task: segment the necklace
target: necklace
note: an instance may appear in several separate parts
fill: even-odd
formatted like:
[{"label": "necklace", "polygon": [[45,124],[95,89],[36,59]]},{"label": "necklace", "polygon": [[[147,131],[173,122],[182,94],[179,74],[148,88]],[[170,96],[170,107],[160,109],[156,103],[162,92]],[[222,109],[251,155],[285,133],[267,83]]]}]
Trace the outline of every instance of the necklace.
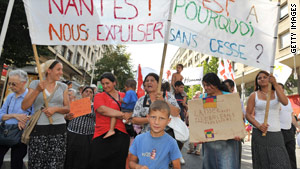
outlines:
[{"label": "necklace", "polygon": [[260,91],[262,94],[266,95],[268,94],[262,91]]}]

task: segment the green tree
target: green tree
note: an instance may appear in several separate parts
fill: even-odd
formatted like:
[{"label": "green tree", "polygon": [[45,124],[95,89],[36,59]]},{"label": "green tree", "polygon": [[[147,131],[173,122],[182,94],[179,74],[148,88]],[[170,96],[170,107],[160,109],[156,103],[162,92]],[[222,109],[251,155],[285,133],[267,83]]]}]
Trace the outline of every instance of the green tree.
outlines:
[{"label": "green tree", "polygon": [[130,54],[126,52],[126,46],[119,45],[114,49],[110,50],[106,50],[103,54],[103,58],[98,61],[95,65],[95,77],[96,77],[95,81],[100,78],[101,75],[105,72],[113,72],[113,73],[117,78],[118,83],[117,84],[117,89],[121,90],[122,89],[124,88],[124,84],[126,80],[133,77],[132,67],[130,63]]},{"label": "green tree", "polygon": [[[14,4],[7,31],[6,37],[4,42],[2,54],[0,60],[0,72],[2,72],[3,66],[4,63],[8,65],[12,65],[17,67],[21,67],[25,66],[34,60],[33,55],[32,44],[30,38],[28,25],[27,21],[23,2],[20,0],[15,0]],[[0,0],[0,28],[2,28],[9,0]],[[37,46],[39,55],[48,55],[48,56],[52,54],[54,56],[47,48],[47,46]]]},{"label": "green tree", "polygon": [[212,57],[210,61],[209,62],[208,64],[205,60],[204,62],[202,66],[203,66],[203,75],[207,74],[208,73],[212,73],[210,72],[215,73],[217,74],[218,68],[218,63],[219,59],[216,57]]}]

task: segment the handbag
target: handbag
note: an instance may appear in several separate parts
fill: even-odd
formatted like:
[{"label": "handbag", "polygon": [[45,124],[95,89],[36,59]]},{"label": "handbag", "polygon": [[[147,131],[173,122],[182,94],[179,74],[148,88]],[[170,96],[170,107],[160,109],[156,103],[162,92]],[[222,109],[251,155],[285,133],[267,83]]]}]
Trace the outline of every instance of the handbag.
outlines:
[{"label": "handbag", "polygon": [[[41,109],[37,111],[36,111],[32,117],[30,119],[25,128],[21,137],[21,142],[25,144],[28,144],[30,139],[30,135],[38,120],[39,119],[42,112]],[[58,83],[54,90],[55,91],[51,93],[51,94],[47,99],[48,102],[50,102],[52,98],[58,87],[59,83]]]},{"label": "handbag", "polygon": [[173,129],[175,137],[175,139],[182,142],[186,142],[189,138],[189,130],[185,123],[182,121],[180,117],[175,117],[171,115],[170,116],[171,120],[169,124],[168,125],[169,127]]},{"label": "handbag", "polygon": [[[0,145],[11,146],[13,146],[19,143],[20,143],[21,136],[22,134],[22,130],[19,129],[18,124],[5,124],[5,121],[3,121],[0,126]],[[7,113],[8,115],[9,106],[11,102],[12,98],[11,96],[11,98],[7,108]]]},{"label": "handbag", "polygon": [[[132,124],[125,124],[125,127],[127,132],[130,137],[136,137],[137,135],[136,130],[135,132],[134,128]],[[121,106],[117,100],[109,94],[110,93],[104,92],[109,96],[116,102],[120,109],[121,112]]]}]

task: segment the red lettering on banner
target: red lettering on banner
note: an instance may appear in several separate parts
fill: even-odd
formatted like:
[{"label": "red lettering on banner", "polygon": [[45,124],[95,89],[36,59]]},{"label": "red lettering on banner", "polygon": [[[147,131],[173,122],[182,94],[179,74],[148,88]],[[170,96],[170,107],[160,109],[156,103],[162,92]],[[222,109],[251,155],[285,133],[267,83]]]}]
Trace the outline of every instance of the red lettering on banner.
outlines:
[{"label": "red lettering on banner", "polygon": [[[50,22],[49,27],[49,35],[51,42],[54,38],[53,37],[53,33],[55,34],[59,41],[68,41],[72,40],[77,41],[80,39],[80,40],[85,41],[87,40],[89,36],[87,31],[82,28],[83,26],[87,26],[85,24],[77,25],[76,26],[67,24],[68,23],[62,24],[60,24],[60,28],[58,32]],[[77,36],[75,39],[75,32],[77,32]],[[85,38],[79,38],[83,36]],[[83,33],[84,35],[81,34]],[[78,30],[75,30],[76,29]]]},{"label": "red lettering on banner", "polygon": [[85,24],[81,24],[79,30],[80,28],[80,31],[85,33],[85,39],[81,38],[82,42],[83,41],[89,40],[88,39],[89,36],[87,31],[83,29],[82,30],[82,26],[87,26]]},{"label": "red lettering on banner", "polygon": [[54,32],[60,41],[62,41],[62,32],[61,34],[62,30],[62,25],[60,25],[60,36],[55,29],[52,24],[49,24],[49,32],[50,40],[53,40],[52,31]]},{"label": "red lettering on banner", "polygon": [[[69,24],[65,24],[63,27],[63,36],[65,41],[70,41],[72,37],[71,32],[72,34],[71,28]],[[66,28],[65,30],[66,25],[68,27],[69,35],[69,39],[66,39],[66,35],[65,37],[66,33]],[[73,27],[72,26],[72,28],[73,28]]]},{"label": "red lettering on banner", "polygon": [[133,42],[137,42],[139,40],[135,40],[133,37],[133,26],[131,24],[131,32],[130,30],[131,40]]},{"label": "red lettering on banner", "polygon": [[133,19],[137,17],[138,15],[138,11],[137,7],[132,4],[128,3],[127,0],[125,0],[125,3],[129,5],[130,6],[131,6],[135,9],[136,13],[135,16],[127,18],[129,19]]},{"label": "red lettering on banner", "polygon": [[[66,14],[68,10],[69,6],[74,7],[76,11],[78,16],[79,16],[79,14],[75,1],[73,0],[69,0],[64,14],[66,15]],[[70,2],[72,1],[73,3]]]},{"label": "red lettering on banner", "polygon": [[103,16],[103,0],[101,0],[100,3],[101,12],[101,16]]},{"label": "red lettering on banner", "polygon": [[[153,30],[153,39],[155,39],[155,32],[158,32],[163,40],[164,37],[161,31],[163,28],[163,22],[158,22],[156,23],[155,24]],[[158,27],[159,26],[161,27]]]},{"label": "red lettering on banner", "polygon": [[122,9],[122,7],[118,7],[116,3],[117,0],[114,0],[114,18],[117,19],[127,19],[124,17],[117,17],[116,10],[118,9]]},{"label": "red lettering on banner", "polygon": [[86,8],[90,13],[93,17],[94,6],[93,3],[93,0],[90,0],[91,4],[90,2],[91,6],[90,8],[89,8],[85,1],[86,0],[80,0],[80,13],[82,16],[82,2]]},{"label": "red lettering on banner", "polygon": [[142,26],[146,26],[143,24],[139,24],[137,27],[137,29],[138,31],[143,33],[144,34],[143,41],[146,37],[146,32],[139,28]]},{"label": "red lettering on banner", "polygon": [[55,1],[55,0],[50,0],[48,1],[49,5],[49,13],[52,14],[52,10],[51,1],[53,2],[53,3],[57,8],[60,13],[63,14],[63,1],[61,0],[60,3],[60,8],[58,5]]},{"label": "red lettering on banner", "polygon": [[106,42],[108,39],[110,35],[112,39],[115,40],[116,39],[115,32],[115,30],[112,34],[112,30],[114,27],[114,25],[111,25],[110,28],[106,25],[106,27],[108,30],[107,37],[106,38]]},{"label": "red lettering on banner", "polygon": [[110,41],[110,40],[114,41],[129,42],[149,42],[153,41],[158,37],[163,39],[163,33],[162,35],[163,29],[163,22],[156,22],[158,23],[153,23],[134,25],[128,24],[130,25],[103,25],[101,24],[97,25],[97,40],[100,41]]},{"label": "red lettering on banner", "polygon": [[[146,41],[149,42],[153,40],[154,38],[151,40],[150,41],[147,37],[152,35],[151,31],[149,34],[149,26],[155,25],[153,23],[149,23],[147,24],[146,35]],[[152,33],[154,34],[154,32]],[[155,35],[153,35],[153,36],[154,36]]]},{"label": "red lettering on banner", "polygon": [[77,5],[75,1],[76,0],[69,0],[67,5],[65,11],[64,10],[63,0],[60,0],[60,7],[58,4],[55,0],[50,0],[48,1],[49,5],[49,13],[52,14],[52,7],[51,2],[53,3],[60,13],[60,14],[65,15],[66,15],[69,9],[69,7],[73,7],[75,9],[78,16],[82,15],[83,6],[85,6],[85,7],[89,13],[93,16],[94,8],[93,0],[90,0],[90,8],[85,1],[86,0],[79,0],[80,9],[80,13],[78,10]]},{"label": "red lettering on banner", "polygon": [[[214,12],[218,13],[222,13],[224,10],[224,9],[221,4],[216,1],[218,0],[203,0],[202,3],[204,8],[205,8]],[[204,4],[211,4],[213,3],[218,6],[219,6],[220,9],[212,9],[210,8],[206,5]],[[235,2],[235,0],[226,0],[226,6],[225,8],[227,16],[229,16],[228,5],[229,1],[231,2]]]},{"label": "red lettering on banner", "polygon": [[105,26],[103,24],[99,24],[98,26],[97,24],[97,40],[99,41],[103,41],[106,39],[101,39],[100,36],[102,33],[100,31],[100,27],[101,27]]},{"label": "red lettering on banner", "polygon": [[117,0],[114,0],[114,18],[117,19],[125,19],[123,20],[127,19],[131,19],[129,20],[136,18],[138,15],[138,11],[137,7],[132,4],[127,2],[127,0],[124,0],[125,4],[129,5],[127,6],[131,6],[133,7],[135,11],[135,15],[131,17],[125,18],[127,17],[121,17],[117,16],[117,10],[120,10],[124,8],[120,6],[117,6]]}]

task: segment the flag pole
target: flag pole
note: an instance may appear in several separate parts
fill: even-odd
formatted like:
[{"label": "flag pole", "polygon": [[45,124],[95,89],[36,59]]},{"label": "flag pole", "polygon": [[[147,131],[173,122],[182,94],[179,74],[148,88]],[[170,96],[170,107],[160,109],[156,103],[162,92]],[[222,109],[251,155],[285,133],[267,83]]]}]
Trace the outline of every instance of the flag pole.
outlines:
[{"label": "flag pole", "polygon": [[[41,82],[43,79],[43,77],[41,73],[41,69],[38,55],[36,45],[34,44],[32,44],[34,55],[37,67],[39,78]],[[43,92],[43,97],[46,109],[47,107],[48,109],[48,104],[47,97],[44,89]],[[53,124],[53,121],[52,117],[48,117],[50,125],[51,124]]]},{"label": "flag pole", "polygon": [[4,42],[8,27],[9,22],[13,7],[14,3],[14,0],[9,0],[9,2],[6,13],[2,28],[0,38],[0,59],[1,57],[2,51]]},{"label": "flag pole", "polygon": [[167,51],[168,43],[167,43],[169,39],[169,34],[171,23],[172,15],[172,11],[173,13],[172,9],[174,2],[174,0],[171,0],[170,7],[170,9],[168,19],[167,27],[166,32],[167,30],[164,40],[164,44],[162,56],[160,72],[159,79],[158,87],[157,91],[159,92],[161,91],[162,79],[164,67],[166,55]]},{"label": "flag pole", "polygon": [[[270,68],[270,75],[273,75],[274,64],[275,60],[276,50],[278,35],[278,26],[280,11],[280,0],[278,0],[278,9],[277,24],[275,28],[275,32],[274,39],[276,39],[275,44],[275,48],[273,52],[273,56],[271,62],[272,66]],[[267,100],[265,112],[264,123],[267,127],[268,124],[268,118],[270,105],[270,101],[272,88],[272,84],[270,83],[268,83],[268,89]],[[266,136],[267,132],[266,130],[266,132],[262,134],[262,136]]]}]

